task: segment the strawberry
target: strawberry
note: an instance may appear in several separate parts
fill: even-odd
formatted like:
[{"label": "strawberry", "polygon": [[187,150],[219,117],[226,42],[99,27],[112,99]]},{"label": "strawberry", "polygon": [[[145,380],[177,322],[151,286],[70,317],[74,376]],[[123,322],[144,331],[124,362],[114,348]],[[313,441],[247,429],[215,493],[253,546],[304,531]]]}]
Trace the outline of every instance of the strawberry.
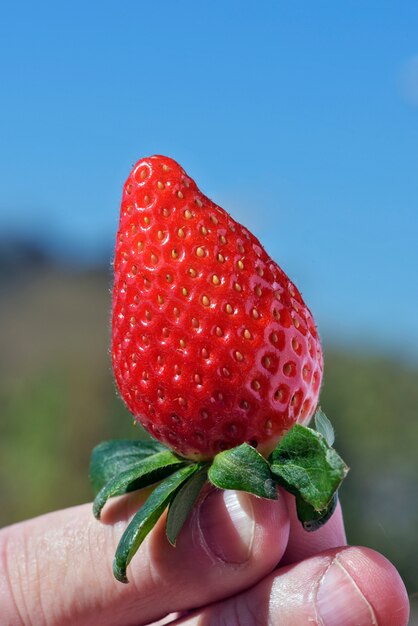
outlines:
[{"label": "strawberry", "polygon": [[124,187],[114,263],[112,334],[112,363],[120,394],[136,419],[154,436],[148,441],[107,441],[93,448],[89,475],[96,495],[92,511],[98,519],[109,497],[154,485],[154,490],[129,523],[116,550],[112,573],[120,582],[128,582],[127,567],[139,547],[162,514],[168,509],[165,523],[167,540],[173,545],[206,482],[219,489],[239,489],[263,498],[276,499],[278,484],[295,496],[298,517],[306,531],[317,530],[331,517],[337,503],[337,490],[349,469],[333,448],[334,434],[329,420],[319,408],[315,413],[315,430],[305,426],[316,409],[323,372],[322,351],[314,321],[297,288],[264,250],[256,238],[198,190],[195,183],[174,160],[159,155],[137,161]]},{"label": "strawberry", "polygon": [[323,370],[322,350],[312,315],[296,287],[250,232],[199,191],[195,183],[174,160],[160,155],[138,160],[124,186],[114,264],[112,335],[112,362],[118,389],[131,413],[155,438],[183,457],[196,460],[211,459],[218,453],[246,442],[267,456],[295,423],[307,424],[317,405]]}]

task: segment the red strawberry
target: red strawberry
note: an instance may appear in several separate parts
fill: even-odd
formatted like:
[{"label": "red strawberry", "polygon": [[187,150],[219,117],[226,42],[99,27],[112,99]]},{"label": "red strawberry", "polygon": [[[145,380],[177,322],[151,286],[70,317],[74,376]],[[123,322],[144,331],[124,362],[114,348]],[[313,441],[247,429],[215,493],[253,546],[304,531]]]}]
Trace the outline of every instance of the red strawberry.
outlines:
[{"label": "red strawberry", "polygon": [[136,419],[156,438],[183,456],[195,459],[211,458],[220,451],[248,442],[264,454],[269,453],[281,437],[295,422],[307,423],[316,408],[322,376],[323,360],[321,347],[313,319],[298,290],[281,269],[267,254],[254,236],[199,191],[195,183],[174,160],[160,155],[138,160],[124,186],[114,265],[115,275],[113,298],[112,355],[114,372],[120,393]]}]

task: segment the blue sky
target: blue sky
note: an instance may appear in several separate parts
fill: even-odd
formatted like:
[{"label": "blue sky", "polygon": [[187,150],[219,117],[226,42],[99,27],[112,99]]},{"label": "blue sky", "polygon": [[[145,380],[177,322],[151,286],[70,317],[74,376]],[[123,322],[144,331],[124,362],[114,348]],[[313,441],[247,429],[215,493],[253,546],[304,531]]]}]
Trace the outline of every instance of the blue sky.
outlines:
[{"label": "blue sky", "polygon": [[179,0],[102,2],[9,2],[0,8],[0,230],[36,235],[73,258],[91,259],[112,243],[117,221],[121,186],[132,164],[141,156],[158,152],[176,158],[210,197],[254,231],[274,258],[298,284],[315,315],[323,337],[364,345],[371,344],[409,356],[418,354],[418,5],[415,1],[261,1]]}]

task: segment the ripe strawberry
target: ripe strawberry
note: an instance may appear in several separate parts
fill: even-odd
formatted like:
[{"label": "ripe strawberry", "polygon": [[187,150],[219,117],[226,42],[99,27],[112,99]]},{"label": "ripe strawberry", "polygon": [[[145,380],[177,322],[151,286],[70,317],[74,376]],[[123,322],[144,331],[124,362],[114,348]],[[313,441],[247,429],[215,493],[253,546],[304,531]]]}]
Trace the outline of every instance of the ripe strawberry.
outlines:
[{"label": "ripe strawberry", "polygon": [[307,423],[316,408],[322,376],[323,360],[321,347],[313,319],[298,290],[281,269],[267,254],[254,236],[199,191],[195,183],[174,160],[161,156],[154,156],[137,162],[124,186],[114,265],[115,276],[113,298],[112,349],[113,367],[119,391],[133,415],[153,436],[183,456],[194,459],[210,459],[220,451],[248,442],[267,455],[286,431],[296,422]]},{"label": "ripe strawberry", "polygon": [[130,411],[159,441],[107,441],[95,447],[91,456],[90,477],[96,495],[92,511],[98,519],[109,497],[155,485],[154,490],[129,523],[116,550],[112,571],[119,582],[128,582],[127,567],[148,533],[167,507],[166,537],[173,546],[206,481],[218,489],[237,489],[263,498],[276,499],[278,484],[295,496],[297,515],[306,530],[316,530],[329,519],[336,505],[338,488],[349,469],[331,446],[334,438],[332,426],[320,409],[315,412],[316,431],[304,426],[316,409],[323,370],[322,351],[313,319],[298,290],[279,267],[268,256],[255,237],[199,191],[196,185],[175,161],[158,155],[138,161],[124,186],[114,265],[115,277],[113,296],[112,358],[117,385]]}]

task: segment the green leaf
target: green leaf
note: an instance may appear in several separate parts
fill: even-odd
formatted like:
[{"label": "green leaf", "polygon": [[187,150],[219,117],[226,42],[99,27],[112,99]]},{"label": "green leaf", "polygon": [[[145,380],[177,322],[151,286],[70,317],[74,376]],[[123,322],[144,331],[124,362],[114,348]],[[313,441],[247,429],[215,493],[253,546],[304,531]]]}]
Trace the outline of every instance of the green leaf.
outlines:
[{"label": "green leaf", "polygon": [[112,440],[103,442],[94,448],[91,455],[90,466],[90,480],[95,494],[97,494],[108,481],[145,458],[155,453],[167,450],[163,445],[156,441],[152,440],[147,441],[125,440]]},{"label": "green leaf", "polygon": [[296,505],[298,518],[301,522],[305,530],[311,532],[319,529],[328,521],[334,512],[338,501],[338,493],[335,492],[330,502],[325,510],[319,513],[312,507],[300,498],[300,496],[296,496]]},{"label": "green leaf", "polygon": [[147,535],[152,529],[160,517],[183,483],[202,467],[197,463],[182,468],[167,478],[157,486],[143,506],[136,514],[131,521],[124,533],[117,548],[113,565],[113,571],[115,578],[121,582],[127,583],[126,569],[136,552]]},{"label": "green leaf", "polygon": [[276,487],[267,461],[252,447],[249,444],[245,443],[237,447],[221,452],[216,455],[208,472],[208,477],[211,483],[218,488],[242,490],[264,498],[277,499]]},{"label": "green leaf", "polygon": [[315,413],[314,417],[315,427],[318,432],[324,437],[329,446],[333,446],[335,440],[335,436],[334,429],[330,421],[321,408],[318,408]]},{"label": "green leaf", "polygon": [[171,502],[169,508],[166,525],[166,534],[170,543],[175,546],[177,538],[198,497],[200,492],[207,480],[207,468],[205,465],[201,470],[190,477],[182,486]]},{"label": "green leaf", "polygon": [[329,446],[323,436],[312,429],[296,424],[282,439],[270,457],[271,465],[271,470],[279,484],[292,493],[299,496],[318,513],[325,512],[332,498],[348,471],[347,466],[335,450]]},{"label": "green leaf", "polygon": [[108,499],[113,496],[120,495],[133,490],[140,489],[160,481],[185,464],[185,460],[166,450],[147,457],[111,478],[99,492],[96,497],[93,504],[93,512],[96,518],[99,519],[103,508]]}]

